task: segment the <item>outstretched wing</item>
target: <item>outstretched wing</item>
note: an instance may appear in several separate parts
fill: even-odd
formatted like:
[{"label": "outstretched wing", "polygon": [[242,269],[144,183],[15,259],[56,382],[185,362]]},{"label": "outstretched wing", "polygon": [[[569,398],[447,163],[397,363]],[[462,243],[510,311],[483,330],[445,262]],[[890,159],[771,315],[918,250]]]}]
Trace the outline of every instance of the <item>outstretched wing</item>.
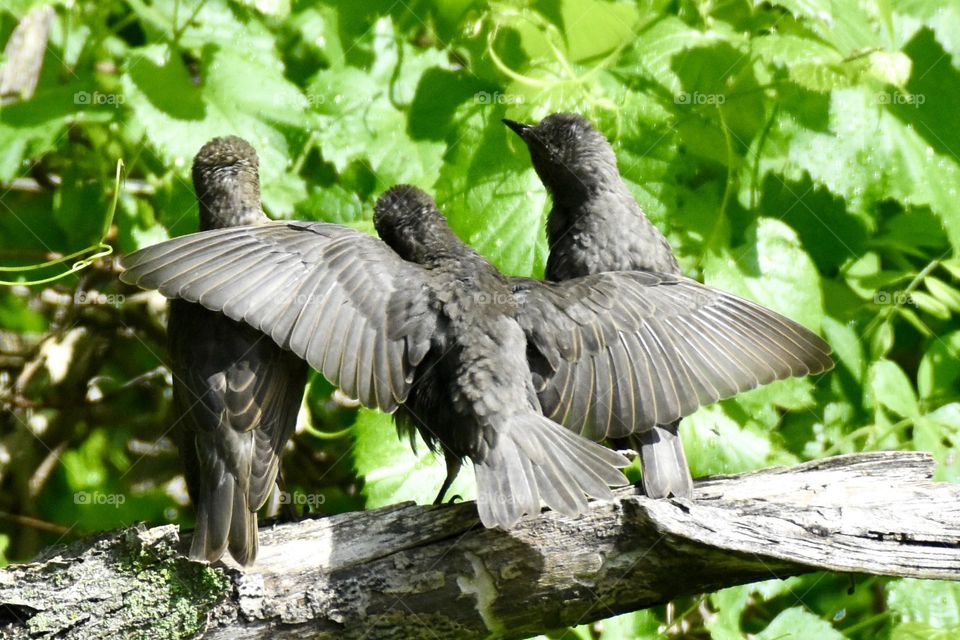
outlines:
[{"label": "outstretched wing", "polygon": [[513,278],[519,309],[519,321],[526,334],[534,381],[545,415],[594,440],[644,431],[657,424],[668,424],[695,411],[700,406],[782,378],[822,372],[833,366],[830,347],[805,327],[759,305],[680,276],[643,272],[607,272],[555,283]]},{"label": "outstretched wing", "polygon": [[122,281],[143,287],[158,289],[164,296],[191,301],[254,327],[302,358],[334,384],[366,406],[391,411],[409,394],[414,370],[428,351],[437,316],[431,305],[426,269],[403,260],[380,240],[343,226],[314,222],[277,222],[267,224],[202,232],[170,240],[133,253],[123,260]]}]

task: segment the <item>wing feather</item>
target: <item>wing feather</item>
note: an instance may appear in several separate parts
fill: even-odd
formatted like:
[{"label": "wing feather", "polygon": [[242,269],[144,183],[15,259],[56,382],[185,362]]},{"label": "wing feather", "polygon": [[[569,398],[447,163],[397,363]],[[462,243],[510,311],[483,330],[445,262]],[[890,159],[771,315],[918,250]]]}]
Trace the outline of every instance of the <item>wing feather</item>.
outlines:
[{"label": "wing feather", "polygon": [[274,222],[260,225],[209,231],[173,239],[125,256],[121,280],[145,288],[155,288],[168,297],[195,302],[263,332],[279,345],[300,357],[364,405],[391,411],[409,394],[415,368],[426,354],[437,322],[436,307],[429,293],[429,272],[421,266],[404,261],[384,243],[368,235],[339,225],[305,222]]},{"label": "wing feather", "polygon": [[607,272],[555,283],[516,278],[512,280],[518,304],[518,318],[537,362],[536,389],[545,415],[595,440],[648,430],[657,424],[669,424],[704,405],[780,378],[822,372],[832,367],[831,349],[823,340],[803,326],[757,304],[708,287],[681,276],[648,272]]}]

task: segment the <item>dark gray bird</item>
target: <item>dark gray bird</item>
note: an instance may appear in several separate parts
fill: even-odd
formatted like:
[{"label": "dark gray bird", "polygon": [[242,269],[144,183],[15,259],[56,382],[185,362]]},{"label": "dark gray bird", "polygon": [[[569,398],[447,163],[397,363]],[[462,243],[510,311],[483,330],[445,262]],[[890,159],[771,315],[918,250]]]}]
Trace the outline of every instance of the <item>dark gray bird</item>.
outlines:
[{"label": "dark gray bird", "polygon": [[[187,485],[196,510],[196,523],[190,553],[191,557],[213,561],[219,559],[227,548],[239,564],[250,565],[257,556],[257,511],[269,497],[276,480],[281,451],[294,429],[308,374],[306,363],[251,327],[202,306],[182,300],[171,301],[167,336],[172,368],[174,405],[179,417],[175,427]],[[193,180],[199,202],[201,231],[270,222],[261,210],[257,153],[248,143],[237,137],[214,138],[199,151],[193,161]]]},{"label": "dark gray bird", "polygon": [[[396,412],[400,432],[419,431],[430,446],[443,451],[449,472],[438,497],[439,502],[466,457],[473,462],[477,481],[479,516],[486,526],[510,527],[524,514],[539,513],[541,500],[555,510],[575,516],[587,507],[586,497],[612,498],[609,487],[627,483],[619,468],[628,464],[622,456],[572,433],[542,416],[526,354],[527,338],[521,326],[534,321],[532,317],[570,312],[550,308],[525,310],[514,292],[514,284],[454,235],[429,196],[410,186],[397,186],[378,200],[373,221],[382,241],[345,227],[325,223],[279,222],[199,233],[164,242],[126,257],[122,280],[219,311],[270,336],[281,348],[292,351],[365,406]],[[543,291],[545,306],[563,292]],[[525,298],[537,301],[535,291]]]},{"label": "dark gray bird", "polygon": [[[622,346],[593,361],[593,374],[583,371],[574,374],[548,367],[541,371],[536,384],[545,414],[594,440],[628,437],[640,453],[644,490],[650,497],[691,496],[692,481],[678,432],[679,420],[699,406],[781,378],[822,372],[832,367],[829,346],[806,328],[759,306],[701,286],[696,293],[682,274],[666,238],[646,217],[620,175],[614,152],[606,138],[580,115],[561,113],[549,116],[535,126],[503,120],[527,144],[534,168],[553,199],[546,230],[550,249],[546,270],[547,279],[559,282],[612,271],[647,272],[663,286],[661,306],[647,306],[646,335],[638,341],[621,335]],[[692,303],[697,317],[677,316],[677,308],[689,310]],[[585,391],[594,380],[593,393]]]}]

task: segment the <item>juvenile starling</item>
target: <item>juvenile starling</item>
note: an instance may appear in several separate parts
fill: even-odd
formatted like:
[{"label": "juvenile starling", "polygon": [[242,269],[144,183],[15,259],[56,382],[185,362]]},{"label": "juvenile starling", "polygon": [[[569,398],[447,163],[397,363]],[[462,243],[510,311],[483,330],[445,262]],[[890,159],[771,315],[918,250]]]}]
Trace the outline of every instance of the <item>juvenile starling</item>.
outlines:
[{"label": "juvenile starling", "polygon": [[[647,307],[646,334],[614,338],[614,347],[572,375],[563,368],[538,368],[537,388],[545,415],[595,440],[627,438],[640,452],[644,490],[650,497],[691,496],[692,481],[678,432],[679,420],[699,406],[781,378],[822,372],[832,367],[829,346],[806,328],[759,306],[702,286],[693,295],[664,236],[646,217],[620,175],[614,152],[606,138],[580,115],[561,113],[549,116],[535,126],[503,120],[527,144],[535,170],[551,196],[553,205],[546,225],[550,250],[545,274],[549,280],[560,282],[609,271],[646,272],[664,288],[658,306]],[[696,317],[685,316],[687,304],[697,309]]]},{"label": "juvenile starling", "polygon": [[[188,488],[197,512],[190,554],[194,559],[218,560],[227,548],[240,565],[252,564],[257,554],[257,510],[263,506],[275,484],[281,452],[295,426],[308,374],[307,364],[253,328],[191,302],[172,299],[168,327],[168,342],[173,378],[173,400],[178,417],[175,429]],[[261,209],[257,153],[248,143],[237,137],[214,138],[199,151],[193,161],[193,180],[199,203],[201,231],[270,222]]]},{"label": "juvenile starling", "polygon": [[429,196],[412,187],[400,185],[389,190],[376,204],[374,223],[382,241],[345,227],[317,222],[281,222],[211,231],[174,239],[134,253],[125,259],[124,281],[205,306],[267,334],[281,347],[302,357],[331,382],[364,405],[397,412],[397,426],[402,433],[417,429],[429,444],[443,452],[449,473],[437,498],[439,502],[466,457],[473,462],[478,486],[478,511],[483,525],[509,528],[524,514],[539,514],[541,500],[562,514],[575,515],[586,509],[586,497],[612,498],[609,487],[627,483],[619,468],[628,464],[622,456],[572,433],[542,416],[526,355],[527,339],[521,327],[525,313],[514,294],[513,283],[455,236]]}]

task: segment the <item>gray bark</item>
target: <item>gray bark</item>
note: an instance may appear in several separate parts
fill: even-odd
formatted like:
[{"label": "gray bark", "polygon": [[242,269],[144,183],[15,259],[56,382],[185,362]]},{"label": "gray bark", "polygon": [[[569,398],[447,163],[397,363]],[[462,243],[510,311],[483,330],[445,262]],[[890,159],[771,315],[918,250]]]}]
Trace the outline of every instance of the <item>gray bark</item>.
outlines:
[{"label": "gray bark", "polygon": [[201,633],[207,638],[438,638],[525,637],[560,627],[584,623],[668,601],[675,597],[759,580],[821,570],[960,580],[960,485],[932,482],[933,461],[926,453],[882,452],[835,457],[792,467],[697,481],[694,500],[650,500],[630,488],[619,491],[616,503],[595,503],[589,513],[574,520],[548,511],[508,532],[480,528],[473,503],[428,507],[409,504],[261,528],[261,553],[253,568],[193,562],[181,555],[190,540],[174,526],[136,527],[46,551],[33,562],[0,570],[0,636],[18,638],[187,637]]}]

